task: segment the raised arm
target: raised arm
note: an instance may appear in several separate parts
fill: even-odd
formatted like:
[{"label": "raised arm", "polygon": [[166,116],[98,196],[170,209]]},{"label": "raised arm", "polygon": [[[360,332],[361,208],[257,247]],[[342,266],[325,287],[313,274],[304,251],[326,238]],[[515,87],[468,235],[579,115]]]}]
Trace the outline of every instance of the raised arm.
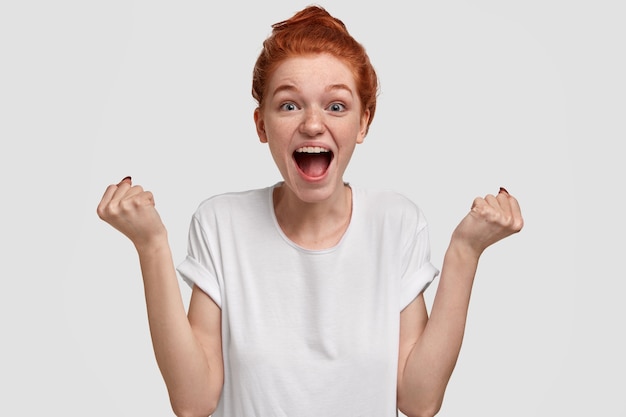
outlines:
[{"label": "raised arm", "polygon": [[156,210],[152,193],[143,190],[141,186],[132,186],[130,178],[126,178],[116,185],[111,185],[107,188],[97,209],[98,216],[128,237],[136,248],[141,266],[149,324],[155,356],[168,390],[172,407],[177,416],[208,416],[213,412],[218,402],[223,383],[223,366],[221,346],[221,310],[206,294],[194,288],[190,302],[188,316],[185,310],[168,241],[167,232]]},{"label": "raised arm", "polygon": [[441,274],[430,317],[428,317],[423,297],[419,297],[401,312],[398,382],[398,408],[408,416],[434,416],[440,409],[447,384],[455,366],[460,350],[464,333],[471,291],[479,259],[485,249],[500,240],[521,230],[524,224],[518,201],[501,187],[499,194],[475,199],[471,209],[454,231],[444,258]]}]

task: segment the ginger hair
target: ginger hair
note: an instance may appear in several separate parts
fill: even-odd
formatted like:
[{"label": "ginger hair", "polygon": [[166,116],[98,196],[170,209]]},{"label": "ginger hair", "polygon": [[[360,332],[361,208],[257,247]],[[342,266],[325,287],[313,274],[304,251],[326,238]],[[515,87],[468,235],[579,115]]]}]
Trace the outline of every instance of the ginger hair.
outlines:
[{"label": "ginger hair", "polygon": [[332,16],[323,8],[319,6],[309,6],[293,15],[290,19],[279,22],[272,25],[273,30],[269,37],[264,41],[262,50],[256,61],[253,72],[252,95],[256,101],[259,108],[263,107],[267,84],[276,67],[286,59],[299,56],[323,53],[327,53],[343,61],[352,70],[361,103],[362,112],[369,110],[368,130],[375,114],[378,89],[378,78],[364,47],[351,36],[342,21]]}]

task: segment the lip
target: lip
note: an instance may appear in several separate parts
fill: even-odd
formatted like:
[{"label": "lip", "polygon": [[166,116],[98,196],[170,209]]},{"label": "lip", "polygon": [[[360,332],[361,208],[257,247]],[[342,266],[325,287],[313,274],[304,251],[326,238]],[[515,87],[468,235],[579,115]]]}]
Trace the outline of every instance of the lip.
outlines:
[{"label": "lip", "polygon": [[299,149],[305,147],[319,147],[334,153],[334,152],[331,147],[324,143],[312,141],[307,141],[305,142],[298,143],[296,147],[295,146],[292,153],[295,153],[297,149]]}]

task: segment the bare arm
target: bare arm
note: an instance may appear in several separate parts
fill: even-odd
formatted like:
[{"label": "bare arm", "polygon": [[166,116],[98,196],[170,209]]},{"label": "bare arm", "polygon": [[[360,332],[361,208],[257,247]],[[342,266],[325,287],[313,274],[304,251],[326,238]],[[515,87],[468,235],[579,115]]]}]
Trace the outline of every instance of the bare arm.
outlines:
[{"label": "bare arm", "polygon": [[520,231],[523,225],[523,221],[517,200],[502,189],[497,196],[488,195],[483,199],[477,197],[470,212],[455,229],[445,255],[441,275],[430,318],[428,318],[423,297],[418,297],[401,313],[398,382],[398,408],[408,416],[434,416],[441,407],[446,387],[457,361],[463,338],[472,287],[479,259],[483,251],[492,244],[512,234]]},{"label": "bare arm", "polygon": [[138,254],[142,272],[148,317],[155,356],[169,393],[173,411],[179,416],[208,416],[213,412],[219,399],[223,382],[223,367],[221,347],[221,313],[219,307],[205,294],[194,288],[189,308],[189,317],[185,311],[165,229],[154,206],[154,201],[151,193],[143,190],[141,186],[132,186],[129,178],[108,187],[98,208],[98,215],[129,238],[135,246]]}]

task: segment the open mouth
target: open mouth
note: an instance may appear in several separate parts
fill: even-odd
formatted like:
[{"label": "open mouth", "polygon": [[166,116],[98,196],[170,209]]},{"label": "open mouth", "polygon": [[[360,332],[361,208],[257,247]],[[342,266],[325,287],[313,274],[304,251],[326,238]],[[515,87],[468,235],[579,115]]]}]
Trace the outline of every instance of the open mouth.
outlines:
[{"label": "open mouth", "polygon": [[294,152],[293,157],[301,172],[305,174],[306,176],[315,178],[323,176],[326,172],[333,158],[333,153],[328,149],[320,147],[313,147],[309,146],[299,148]]}]

